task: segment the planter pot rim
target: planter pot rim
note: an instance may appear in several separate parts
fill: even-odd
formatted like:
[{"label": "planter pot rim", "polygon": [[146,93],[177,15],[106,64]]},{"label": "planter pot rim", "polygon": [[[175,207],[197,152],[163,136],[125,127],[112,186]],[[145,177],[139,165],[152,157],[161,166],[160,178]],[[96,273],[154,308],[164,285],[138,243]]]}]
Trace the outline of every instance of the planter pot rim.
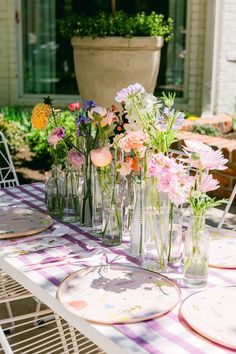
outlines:
[{"label": "planter pot rim", "polygon": [[154,37],[146,36],[148,37],[141,37],[143,36],[129,38],[121,37],[117,37],[113,36],[113,37],[98,38],[86,37],[72,37],[71,42],[74,47],[87,48],[97,48],[109,50],[110,49],[112,50],[120,48],[124,48],[128,49],[129,48],[133,49],[135,48],[154,49],[160,49],[163,45],[164,42],[163,37],[158,36]]}]

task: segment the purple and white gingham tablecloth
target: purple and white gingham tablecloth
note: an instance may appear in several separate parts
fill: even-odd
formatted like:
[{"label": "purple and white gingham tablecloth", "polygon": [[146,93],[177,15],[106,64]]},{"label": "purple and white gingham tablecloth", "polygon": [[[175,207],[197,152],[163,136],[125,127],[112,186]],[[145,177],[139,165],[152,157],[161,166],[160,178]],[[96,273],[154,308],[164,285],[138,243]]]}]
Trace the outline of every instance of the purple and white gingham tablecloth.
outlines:
[{"label": "purple and white gingham tablecloth", "polygon": [[[139,323],[110,326],[104,326],[94,325],[95,328],[114,341],[127,353],[178,354],[192,353],[191,354],[231,353],[235,351],[217,345],[195,333],[182,321],[178,314],[180,304],[178,304],[174,310],[160,318]],[[61,256],[67,247],[56,247],[14,258],[9,258],[9,262],[15,267],[24,271],[26,276],[32,281],[38,284],[45,290],[56,296],[56,292],[62,280],[71,273],[79,269],[79,264],[72,264],[72,261],[58,267],[46,268],[41,270],[25,271],[27,264],[39,262],[48,257]],[[15,188],[5,189],[1,189],[1,197],[6,195],[20,201],[17,205],[36,209],[40,211],[45,211],[44,196],[44,185],[41,183],[34,183],[29,185],[23,185]],[[64,238],[67,245],[71,245],[71,250],[83,258],[87,257],[95,250],[104,250],[99,239],[91,235],[88,229],[82,228],[74,224],[69,224],[70,228],[69,233]],[[124,263],[134,265],[140,265],[139,259],[132,256],[129,251],[129,242],[124,242],[121,246],[109,248],[105,248],[106,257],[97,257],[98,264],[103,264],[107,262],[113,262]],[[209,274],[208,287],[225,286],[236,285],[236,270],[218,269],[209,268]],[[180,303],[190,294],[195,291],[185,288],[182,284],[182,276],[178,268],[173,268],[173,272],[165,274],[170,278],[176,281],[182,291],[182,295]],[[57,228],[60,223],[56,220],[51,229]],[[3,245],[5,241],[0,241],[0,250]],[[236,313],[231,315],[235,317]]]}]

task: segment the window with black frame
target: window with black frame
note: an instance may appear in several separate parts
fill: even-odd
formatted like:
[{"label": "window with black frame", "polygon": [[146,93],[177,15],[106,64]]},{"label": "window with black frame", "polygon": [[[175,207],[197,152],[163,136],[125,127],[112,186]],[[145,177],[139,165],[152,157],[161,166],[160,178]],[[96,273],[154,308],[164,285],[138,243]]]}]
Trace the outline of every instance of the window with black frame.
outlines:
[{"label": "window with black frame", "polygon": [[[60,20],[71,14],[78,13],[83,13],[92,15],[99,11],[111,12],[111,0],[103,0],[22,0],[23,58],[23,84],[25,94],[38,94],[45,93],[67,95],[72,95],[78,93],[74,71],[72,46],[69,41],[61,36],[60,31]],[[122,10],[128,13],[134,13],[142,11],[150,12],[153,11],[164,14],[166,18],[171,16],[174,20],[174,35],[171,41],[166,44],[162,49],[160,69],[155,93],[158,95],[163,91],[176,91],[178,97],[183,97],[184,89],[185,46],[186,24],[186,0],[167,0],[163,1],[151,0],[116,0],[116,10]]]}]

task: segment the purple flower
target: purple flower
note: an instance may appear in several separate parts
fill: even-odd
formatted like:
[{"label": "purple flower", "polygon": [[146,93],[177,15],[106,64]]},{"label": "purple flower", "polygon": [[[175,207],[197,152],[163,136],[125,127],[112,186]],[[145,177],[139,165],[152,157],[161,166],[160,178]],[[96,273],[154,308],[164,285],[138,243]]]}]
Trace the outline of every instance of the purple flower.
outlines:
[{"label": "purple flower", "polygon": [[76,120],[76,135],[79,136],[80,134],[80,125],[86,123],[90,123],[91,121],[91,119],[85,116],[84,116],[80,113],[77,119]]},{"label": "purple flower", "polygon": [[165,131],[167,128],[171,128],[173,130],[179,130],[182,125],[185,117],[183,113],[181,112],[176,111],[167,107],[164,107],[164,108],[161,115],[157,117],[156,121],[156,125],[158,125],[161,131]]},{"label": "purple flower", "polygon": [[97,105],[96,104],[93,100],[85,100],[84,110],[86,111],[90,110]]},{"label": "purple flower", "polygon": [[180,112],[177,112],[175,116],[175,119],[173,124],[172,129],[180,129],[183,124],[185,117],[184,113]]},{"label": "purple flower", "polygon": [[122,89],[123,90],[118,91],[116,96],[115,99],[118,102],[123,103],[121,102],[125,102],[129,99],[136,96],[141,93],[144,93],[145,91],[144,87],[140,84],[138,83],[134,83],[136,84],[132,84],[127,87]]}]

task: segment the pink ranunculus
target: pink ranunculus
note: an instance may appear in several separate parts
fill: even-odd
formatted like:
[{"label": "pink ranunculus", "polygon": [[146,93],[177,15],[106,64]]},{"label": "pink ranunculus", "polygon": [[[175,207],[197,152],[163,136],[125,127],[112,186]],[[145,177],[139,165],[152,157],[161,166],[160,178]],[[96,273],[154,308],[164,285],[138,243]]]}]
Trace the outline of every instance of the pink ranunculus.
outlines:
[{"label": "pink ranunculus", "polygon": [[72,149],[68,151],[67,158],[68,161],[71,165],[73,167],[76,169],[78,169],[84,164],[85,160],[84,156],[77,150],[74,148],[72,148]]},{"label": "pink ranunculus", "polygon": [[124,150],[126,152],[130,152],[132,149],[139,152],[144,152],[146,148],[144,144],[148,142],[148,134],[142,131],[129,131],[123,138],[119,140],[118,144],[120,148]]},{"label": "pink ranunculus", "polygon": [[50,146],[54,146],[55,147],[58,142],[62,140],[65,135],[65,129],[62,127],[57,127],[56,129],[55,127],[49,135],[47,139],[48,142]]},{"label": "pink ranunculus", "polygon": [[107,109],[103,107],[99,106],[97,106],[93,107],[89,112],[89,115],[91,119],[96,118],[96,115],[98,115],[102,118],[106,116],[107,114]]},{"label": "pink ranunculus", "polygon": [[114,119],[116,119],[116,117],[115,113],[112,109],[112,108],[108,110],[106,116],[102,118],[101,123],[101,127],[104,127],[108,125],[112,125],[111,124]]},{"label": "pink ranunculus", "polygon": [[192,167],[196,168],[200,168],[204,170],[223,170],[228,168],[224,165],[229,161],[226,159],[224,159],[224,157],[221,151],[222,150],[214,150],[209,146],[198,141],[190,140],[186,140],[185,143],[186,147],[184,149],[188,157],[185,161],[189,162]]},{"label": "pink ranunculus", "polygon": [[133,163],[129,162],[120,162],[118,163],[119,165],[118,169],[120,174],[120,175],[124,177],[130,174],[132,170],[131,164]]},{"label": "pink ranunculus", "polygon": [[76,103],[72,103],[68,104],[68,108],[72,111],[79,110],[81,106],[80,103],[81,102],[74,102]]},{"label": "pink ranunculus", "polygon": [[112,155],[109,149],[110,148],[103,147],[101,148],[95,149],[91,151],[90,156],[91,154],[91,160],[93,164],[97,167],[104,167],[108,165],[112,162]]},{"label": "pink ranunculus", "polygon": [[200,188],[201,192],[206,193],[210,191],[212,191],[218,188],[219,188],[219,182],[216,178],[215,180],[211,174],[209,174],[203,173],[201,179]]}]

